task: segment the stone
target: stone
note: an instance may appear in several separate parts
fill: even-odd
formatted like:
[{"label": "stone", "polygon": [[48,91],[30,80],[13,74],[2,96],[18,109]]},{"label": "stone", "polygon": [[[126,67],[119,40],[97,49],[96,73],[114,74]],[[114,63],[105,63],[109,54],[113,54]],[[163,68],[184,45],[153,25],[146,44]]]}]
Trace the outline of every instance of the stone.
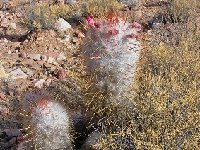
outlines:
[{"label": "stone", "polygon": [[119,2],[128,6],[129,7],[134,7],[140,2],[137,0],[119,0]]},{"label": "stone", "polygon": [[64,41],[69,42],[70,40],[70,35],[64,35],[64,39],[63,37]]},{"label": "stone", "polygon": [[8,53],[9,55],[12,54],[11,50],[8,50]]},{"label": "stone", "polygon": [[56,58],[50,57],[49,57],[47,61],[47,63],[51,64],[58,65],[58,64],[55,59]]},{"label": "stone", "polygon": [[64,53],[62,52],[58,55],[57,60],[57,61],[61,61],[66,60],[66,57]]},{"label": "stone", "polygon": [[62,18],[59,18],[56,24],[55,28],[60,31],[67,31],[65,30],[71,29],[71,25],[66,21]]},{"label": "stone", "polygon": [[33,60],[37,61],[41,60],[41,55],[39,54],[28,54],[27,58],[29,58]]},{"label": "stone", "polygon": [[57,72],[57,78],[61,80],[65,79],[66,77],[66,73],[64,69],[59,69]]},{"label": "stone", "polygon": [[40,79],[36,81],[34,86],[40,89],[44,86],[45,80],[46,79]]},{"label": "stone", "polygon": [[4,105],[0,105],[0,116],[4,116],[8,114],[9,114],[9,109],[5,106]]},{"label": "stone", "polygon": [[0,92],[0,99],[4,100],[6,97],[4,93],[5,92]]},{"label": "stone", "polygon": [[73,5],[78,1],[76,0],[65,0],[65,3],[69,5]]},{"label": "stone", "polygon": [[5,71],[3,66],[2,66],[0,62],[0,78],[7,78],[8,76],[8,75]]},{"label": "stone", "polygon": [[27,56],[28,55],[24,52],[21,52],[18,56],[22,58],[26,58]]},{"label": "stone", "polygon": [[12,29],[16,29],[17,25],[16,27],[16,23],[10,23],[10,28]]},{"label": "stone", "polygon": [[102,136],[100,132],[96,131],[95,131],[90,134],[89,135],[82,147],[82,149],[87,149],[90,150],[88,149],[96,150],[99,148],[95,148],[95,146]]},{"label": "stone", "polygon": [[8,74],[9,78],[14,79],[24,78],[24,79],[28,77],[29,76],[25,73],[24,72],[21,68],[19,68],[12,70],[9,74],[9,76]]}]

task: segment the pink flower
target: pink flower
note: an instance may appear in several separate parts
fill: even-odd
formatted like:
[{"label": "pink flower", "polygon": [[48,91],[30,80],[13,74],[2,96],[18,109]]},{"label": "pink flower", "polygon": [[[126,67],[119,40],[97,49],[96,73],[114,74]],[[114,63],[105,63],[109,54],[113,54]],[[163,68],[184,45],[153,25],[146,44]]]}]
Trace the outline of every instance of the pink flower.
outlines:
[{"label": "pink flower", "polygon": [[89,25],[93,27],[95,27],[95,22],[92,16],[87,16],[86,19]]}]

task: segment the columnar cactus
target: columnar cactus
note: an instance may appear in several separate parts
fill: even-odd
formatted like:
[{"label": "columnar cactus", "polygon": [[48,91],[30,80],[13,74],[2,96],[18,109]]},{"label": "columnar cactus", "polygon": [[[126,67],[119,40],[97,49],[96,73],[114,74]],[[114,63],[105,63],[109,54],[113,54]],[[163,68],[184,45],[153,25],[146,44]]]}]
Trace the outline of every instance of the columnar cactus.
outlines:
[{"label": "columnar cactus", "polygon": [[125,97],[130,96],[129,92],[131,91],[131,88],[134,82],[134,77],[136,64],[139,58],[140,48],[140,44],[138,40],[137,41],[138,36],[138,32],[142,28],[140,24],[136,23],[131,23],[110,13],[106,19],[99,20],[97,23],[94,22],[92,17],[90,15],[86,18],[90,26],[91,26],[87,34],[87,41],[82,49],[85,60],[86,71],[88,75],[93,76],[97,88],[101,90],[106,91],[112,94],[116,98]]},{"label": "columnar cactus", "polygon": [[31,140],[35,149],[49,150],[66,149],[72,149],[70,133],[70,121],[69,116],[65,109],[63,105],[62,105],[57,101],[54,100],[50,98],[46,94],[39,92],[31,92],[25,94],[25,98],[23,103],[25,115],[23,121],[28,130],[27,132],[27,136],[31,135],[27,139]]}]

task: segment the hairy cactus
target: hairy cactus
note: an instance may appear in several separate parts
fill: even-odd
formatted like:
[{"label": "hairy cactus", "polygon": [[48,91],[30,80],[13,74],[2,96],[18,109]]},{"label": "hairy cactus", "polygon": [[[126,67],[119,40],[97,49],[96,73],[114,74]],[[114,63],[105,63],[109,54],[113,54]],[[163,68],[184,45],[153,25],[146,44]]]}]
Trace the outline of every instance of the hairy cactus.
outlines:
[{"label": "hairy cactus", "polygon": [[65,149],[72,149],[70,133],[70,121],[69,116],[65,108],[62,104],[47,96],[47,93],[39,92],[40,91],[35,91],[33,92],[28,92],[25,94],[24,103],[23,101],[24,118],[23,122],[27,131],[27,135],[25,135],[25,139],[30,140],[30,138],[33,143],[33,147],[36,149],[48,150]]},{"label": "hairy cactus", "polygon": [[93,81],[96,85],[95,87],[101,91],[105,91],[113,95],[115,98],[120,99],[131,95],[129,93],[134,82],[134,76],[136,64],[139,58],[140,48],[140,44],[138,40],[138,33],[141,29],[141,25],[137,23],[131,23],[121,18],[117,17],[111,13],[107,17],[106,19],[103,19],[96,23],[92,20],[94,19],[90,16],[86,18],[88,22],[91,27],[88,31],[87,36],[87,41],[82,49],[85,60],[86,71],[89,76],[93,77]]}]

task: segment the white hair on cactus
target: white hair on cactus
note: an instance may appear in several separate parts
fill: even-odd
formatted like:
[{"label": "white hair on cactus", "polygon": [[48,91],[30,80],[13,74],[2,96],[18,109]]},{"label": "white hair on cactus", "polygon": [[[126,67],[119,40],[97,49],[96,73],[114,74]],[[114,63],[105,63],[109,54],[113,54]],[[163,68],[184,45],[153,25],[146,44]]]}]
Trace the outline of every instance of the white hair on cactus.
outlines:
[{"label": "white hair on cactus", "polygon": [[71,149],[71,143],[69,131],[69,123],[70,125],[69,117],[65,109],[62,105],[55,101],[46,101],[44,105],[40,105],[36,107],[35,108],[32,114],[32,124],[35,124],[35,129],[37,133],[35,139],[34,143],[43,149],[48,150],[65,149],[63,148]]},{"label": "white hair on cactus", "polygon": [[27,134],[24,137],[26,141],[30,141],[30,146],[35,148],[36,149],[47,150],[68,149],[72,149],[72,138],[70,135],[70,129],[71,123],[67,109],[68,108],[63,105],[62,106],[62,102],[55,100],[48,95],[50,94],[45,91],[41,90],[32,90],[34,91],[26,92],[24,96],[24,100],[22,102],[22,108],[23,108],[22,112],[24,128],[25,129]]},{"label": "white hair on cactus", "polygon": [[131,95],[127,93],[131,91],[131,87],[134,82],[134,75],[137,61],[138,61],[141,48],[140,47],[140,43],[137,39],[138,33],[141,29],[141,25],[137,23],[131,23],[122,19],[117,19],[117,21],[111,22],[107,19],[101,20],[97,23],[98,27],[96,28],[91,28],[88,32],[87,36],[90,41],[86,42],[85,46],[83,47],[83,51],[85,59],[86,71],[89,75],[95,75],[95,82],[97,85],[97,87],[108,92],[112,93],[117,98]]}]

